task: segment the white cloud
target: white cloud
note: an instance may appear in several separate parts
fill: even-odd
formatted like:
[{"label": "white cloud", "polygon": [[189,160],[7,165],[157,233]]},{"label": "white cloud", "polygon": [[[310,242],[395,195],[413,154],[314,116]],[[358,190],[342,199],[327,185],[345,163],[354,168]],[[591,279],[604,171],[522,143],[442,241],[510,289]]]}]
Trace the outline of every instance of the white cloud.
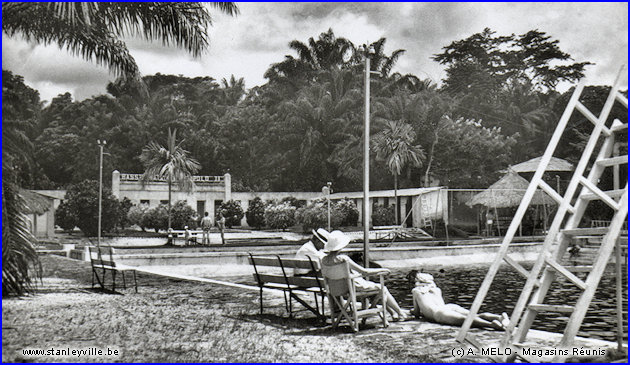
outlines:
[{"label": "white cloud", "polygon": [[[411,73],[437,81],[444,77],[444,68],[431,59],[432,55],[440,52],[442,47],[489,27],[499,34],[521,34],[533,29],[540,29],[559,41],[560,48],[573,56],[576,61],[590,61],[597,64],[587,69],[588,81],[597,84],[611,84],[619,66],[627,61],[628,3],[240,3],[241,14],[236,17],[225,16],[212,9],[215,24],[209,30],[211,44],[208,53],[198,59],[193,59],[183,50],[137,39],[126,40],[143,74],[168,73],[189,76],[211,76],[217,79],[233,75],[245,78],[247,88],[266,82],[262,76],[271,63],[281,62],[285,54],[293,54],[287,44],[294,39],[305,42],[332,27],[337,36],[345,37],[358,44],[384,37],[388,39],[386,53],[401,48],[408,51],[399,61],[395,71]],[[39,90],[43,99],[49,99],[60,92],[69,91],[79,100],[105,91],[106,83],[114,78],[105,67],[98,67],[53,46],[30,45],[19,38],[9,38],[3,34],[3,68],[24,76],[27,83]]]}]

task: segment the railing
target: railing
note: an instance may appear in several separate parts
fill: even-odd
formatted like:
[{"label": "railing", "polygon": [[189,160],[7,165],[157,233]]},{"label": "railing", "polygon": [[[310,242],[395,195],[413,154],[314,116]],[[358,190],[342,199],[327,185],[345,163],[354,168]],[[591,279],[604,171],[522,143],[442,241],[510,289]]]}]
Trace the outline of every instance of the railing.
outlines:
[{"label": "railing", "polygon": [[[222,176],[193,176],[193,181],[196,183],[223,183],[225,178]],[[120,181],[141,181],[143,174],[136,174],[120,173]],[[154,182],[167,182],[166,178],[162,177],[155,176],[149,181]]]},{"label": "railing", "polygon": [[[611,221],[609,220],[591,220],[591,228],[609,227],[611,223]],[[627,222],[628,221],[624,222],[622,229],[625,230],[627,230]]]}]

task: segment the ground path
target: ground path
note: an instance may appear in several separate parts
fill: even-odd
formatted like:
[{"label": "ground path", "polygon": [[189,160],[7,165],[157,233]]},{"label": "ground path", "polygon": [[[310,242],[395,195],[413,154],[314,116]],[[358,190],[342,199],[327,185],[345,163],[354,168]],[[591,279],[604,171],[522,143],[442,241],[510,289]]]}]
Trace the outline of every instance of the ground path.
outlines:
[{"label": "ground path", "polygon": [[[336,329],[321,325],[308,313],[301,313],[294,319],[287,318],[281,297],[268,292],[265,297],[268,308],[263,316],[258,313],[258,293],[254,290],[218,284],[178,279],[143,273],[139,274],[139,294],[129,288],[116,294],[91,289],[89,263],[53,256],[43,256],[42,260],[44,275],[35,295],[20,299],[14,298],[3,299],[2,324],[3,322],[2,362],[33,361],[200,362],[451,362],[455,361],[484,362],[489,359],[478,356],[458,358],[452,356],[453,348],[461,346],[454,341],[458,328],[417,320],[393,324],[384,330],[375,320],[358,334],[351,333],[348,327]],[[38,349],[63,348],[85,349],[90,347],[118,349],[122,355],[114,358],[28,358],[21,353],[24,348]],[[489,343],[498,341],[501,332],[474,330],[478,336]]]}]

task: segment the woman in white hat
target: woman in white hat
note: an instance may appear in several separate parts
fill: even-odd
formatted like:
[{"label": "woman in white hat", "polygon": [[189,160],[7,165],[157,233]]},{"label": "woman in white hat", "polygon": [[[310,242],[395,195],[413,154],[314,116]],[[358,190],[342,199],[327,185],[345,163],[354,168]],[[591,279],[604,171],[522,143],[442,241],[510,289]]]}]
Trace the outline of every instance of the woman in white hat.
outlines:
[{"label": "woman in white hat", "polygon": [[[340,254],[340,251],[348,245],[350,240],[343,232],[336,230],[329,234],[326,244],[323,251],[327,254],[321,260],[322,267],[332,267],[344,261],[348,263],[351,270],[359,273],[363,275],[371,275],[389,271],[388,269],[380,268],[376,268],[372,269],[363,267],[355,263],[351,258],[346,255]],[[401,308],[385,286],[385,296],[386,308],[392,317],[394,321],[403,320],[407,319],[407,314]],[[361,277],[353,278],[357,290],[369,290],[380,289],[380,285],[376,283],[367,280]]]},{"label": "woman in white hat", "polygon": [[[456,304],[446,304],[443,299],[441,289],[437,287],[431,274],[418,272],[415,276],[415,287],[412,291],[414,308],[412,313],[418,317],[421,315],[427,319],[438,323],[461,326],[470,311]],[[473,327],[487,327],[501,330],[509,324],[509,318],[505,312],[501,316],[489,313],[480,313],[473,321]]]}]

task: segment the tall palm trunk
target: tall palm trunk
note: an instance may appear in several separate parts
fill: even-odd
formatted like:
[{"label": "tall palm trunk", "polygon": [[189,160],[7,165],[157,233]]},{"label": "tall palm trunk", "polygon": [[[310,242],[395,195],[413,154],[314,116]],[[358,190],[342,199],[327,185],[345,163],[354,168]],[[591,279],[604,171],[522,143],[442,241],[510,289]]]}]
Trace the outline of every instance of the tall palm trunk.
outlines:
[{"label": "tall palm trunk", "polygon": [[395,200],[394,204],[395,210],[395,224],[398,225],[399,223],[399,216],[398,199],[397,190],[398,186],[397,179],[398,174],[394,174],[394,184]]},{"label": "tall palm trunk", "polygon": [[172,180],[170,174],[168,177],[168,229],[169,231],[172,227],[171,226],[171,204],[172,184]]}]

